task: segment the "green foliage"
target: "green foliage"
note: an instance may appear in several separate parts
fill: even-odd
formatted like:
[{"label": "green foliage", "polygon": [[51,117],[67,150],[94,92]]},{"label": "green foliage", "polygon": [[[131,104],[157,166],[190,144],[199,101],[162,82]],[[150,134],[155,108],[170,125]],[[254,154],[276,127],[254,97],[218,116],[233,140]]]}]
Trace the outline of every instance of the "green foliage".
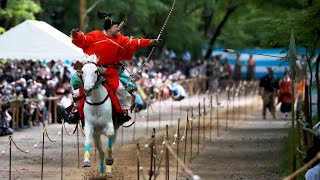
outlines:
[{"label": "green foliage", "polygon": [[0,28],[0,33],[1,35],[4,31],[5,33],[5,29],[1,27]]},{"label": "green foliage", "polygon": [[4,31],[4,29],[8,29],[27,19],[35,19],[35,14],[40,12],[41,10],[40,6],[35,3],[34,1],[30,0],[8,0],[6,9],[0,9],[0,33]]},{"label": "green foliage", "polygon": [[283,13],[279,16],[269,20],[263,27],[268,32],[269,36],[266,38],[270,42],[279,46],[286,46],[288,45],[291,29],[294,29],[296,40],[300,45],[310,48],[313,48],[314,43],[316,38],[320,36],[320,21],[319,23],[320,15],[320,1],[314,1],[313,5],[309,6],[306,6],[302,9],[295,9],[291,8],[287,11]]},{"label": "green foliage", "polygon": [[[214,1],[202,0],[193,1],[187,0],[176,0],[176,4],[170,19],[161,36],[164,47],[174,49],[178,56],[185,50],[191,51],[193,55],[200,56],[202,46],[209,44],[210,39],[223,19],[229,7],[236,7],[236,9],[227,20],[226,24],[222,27],[221,32],[214,44],[215,47],[230,48],[238,49],[245,48],[251,48],[286,47],[288,46],[291,29],[293,28],[296,35],[297,45],[303,45],[309,47],[314,43],[314,37],[320,34],[320,25],[319,16],[320,2],[314,0],[312,5],[308,0],[235,0]],[[113,18],[122,20],[127,19],[126,25],[123,30],[125,35],[131,35],[137,37],[144,37],[147,35],[156,38],[170,10],[173,0],[102,0],[88,15],[86,32],[103,28],[103,20],[97,18],[97,10],[105,10],[111,12]],[[37,19],[45,21],[57,28],[66,34],[70,33],[71,29],[79,27],[80,16],[79,13],[79,1],[71,0],[38,0],[43,10],[37,15]],[[40,12],[40,7],[31,0],[9,0],[7,10],[0,10],[0,27],[9,28],[25,19],[35,19],[35,13]],[[86,0],[87,8],[94,4],[97,0]],[[207,13],[212,14],[212,20],[203,14]],[[207,33],[205,33],[205,27],[207,27]]]}]

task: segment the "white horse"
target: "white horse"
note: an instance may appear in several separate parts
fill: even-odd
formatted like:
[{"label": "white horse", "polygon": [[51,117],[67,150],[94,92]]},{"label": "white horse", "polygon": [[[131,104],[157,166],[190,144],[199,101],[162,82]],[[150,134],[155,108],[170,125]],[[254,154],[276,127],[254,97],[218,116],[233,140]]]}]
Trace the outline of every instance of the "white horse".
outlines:
[{"label": "white horse", "polygon": [[[110,98],[106,89],[99,81],[100,81],[102,77],[98,71],[98,67],[96,63],[98,59],[94,54],[90,56],[85,58],[84,61],[80,61],[84,64],[81,72],[84,85],[84,90],[86,98],[84,105],[85,127],[84,126],[86,139],[85,140],[85,152],[84,156],[83,167],[90,167],[90,146],[92,139],[99,153],[100,163],[100,174],[110,175],[112,170],[113,159],[112,154],[112,146],[115,140],[115,130],[114,125],[112,119],[112,107]],[[105,155],[103,148],[100,135],[102,134],[108,136],[108,148],[106,149],[107,153],[106,160]]]}]

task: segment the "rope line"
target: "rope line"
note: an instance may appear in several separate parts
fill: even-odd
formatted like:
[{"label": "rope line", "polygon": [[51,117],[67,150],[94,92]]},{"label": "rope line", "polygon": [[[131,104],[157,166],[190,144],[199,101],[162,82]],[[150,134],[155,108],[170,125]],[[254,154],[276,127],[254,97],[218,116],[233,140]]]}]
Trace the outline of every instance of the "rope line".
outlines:
[{"label": "rope line", "polygon": [[[4,156],[10,144],[10,142],[9,140],[5,149],[1,151],[0,159]],[[9,139],[10,141],[10,136]]]},{"label": "rope line", "polygon": [[74,134],[75,134],[77,126],[77,125],[73,128],[73,132],[71,133],[68,131],[65,125],[65,122],[63,118],[62,121],[62,125],[66,133],[70,136]]},{"label": "rope line", "polygon": [[191,177],[195,179],[195,177],[199,177],[193,173],[180,159],[176,154],[168,142],[167,140],[165,144],[165,145],[168,149],[169,151],[172,155],[184,169],[186,173],[188,173]]},{"label": "rope line", "polygon": [[141,159],[140,156],[140,148],[137,148],[137,160],[139,163],[139,171],[142,172],[142,176],[144,180],[146,180],[145,176],[146,178],[146,174],[142,165],[140,165],[141,161],[139,160]]},{"label": "rope line", "polygon": [[177,122],[176,130],[174,136],[174,140],[172,144],[172,146],[175,146],[176,145],[176,141],[178,137],[178,124]]},{"label": "rope line", "polygon": [[34,145],[29,151],[28,149],[24,150],[17,145],[14,141],[12,136],[9,137],[9,142],[12,142],[17,149],[18,150],[25,153],[29,153],[33,151],[34,149],[38,147],[38,145],[42,139],[42,136],[45,130],[44,127],[42,131],[42,132],[38,139],[38,141]]},{"label": "rope line", "polygon": [[166,139],[165,135],[164,138],[162,145],[162,148],[160,152],[160,158],[159,163],[157,169],[156,167],[155,178],[160,174],[161,173],[159,173],[161,165],[162,165],[164,155],[163,151],[164,153],[164,147],[166,146],[164,146]]},{"label": "rope line", "polygon": [[57,138],[54,139],[50,138],[50,137],[46,128],[45,129],[45,134],[49,141],[52,142],[56,142],[59,137],[60,137],[61,133],[61,131],[58,132],[58,134]]}]

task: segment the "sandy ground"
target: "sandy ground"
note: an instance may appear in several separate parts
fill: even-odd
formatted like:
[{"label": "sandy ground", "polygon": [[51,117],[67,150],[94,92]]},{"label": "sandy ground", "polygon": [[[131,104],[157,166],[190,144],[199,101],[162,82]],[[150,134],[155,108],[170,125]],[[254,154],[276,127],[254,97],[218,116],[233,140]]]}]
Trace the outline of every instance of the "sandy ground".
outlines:
[{"label": "sandy ground", "polygon": [[[82,168],[84,148],[83,144],[84,138],[79,131],[79,156],[77,134],[69,135],[63,132],[63,164],[61,149],[62,145],[60,131],[62,126],[58,123],[47,126],[48,134],[51,139],[57,139],[56,142],[51,142],[45,136],[43,160],[43,180],[68,179],[72,180],[85,179],[137,179],[137,156],[136,143],[141,145],[140,156],[141,166],[144,170],[140,172],[140,178],[147,177],[150,167],[150,148],[144,148],[150,141],[152,127],[156,129],[156,146],[158,157],[156,161],[156,168],[158,168],[160,160],[162,162],[157,179],[165,179],[164,153],[160,151],[165,148],[162,144],[165,133],[164,126],[169,123],[169,138],[172,144],[176,130],[177,118],[181,119],[180,134],[185,134],[184,128],[186,121],[186,108],[194,107],[193,132],[192,158],[191,160],[190,128],[188,132],[186,155],[186,164],[194,174],[198,175],[203,179],[281,179],[281,156],[283,144],[283,138],[286,136],[290,121],[281,119],[281,115],[277,114],[278,119],[261,120],[261,103],[259,98],[255,97],[235,99],[233,107],[233,102],[222,101],[223,106],[218,109],[219,136],[217,136],[217,108],[213,109],[211,119],[209,108],[210,94],[193,96],[180,102],[173,102],[169,100],[160,103],[154,102],[149,112],[145,111],[131,116],[137,120],[134,127],[119,129],[117,142],[114,148],[114,156],[115,160],[113,174],[109,177],[101,177],[98,173],[98,159],[95,155],[93,146],[91,153],[92,168]],[[16,131],[12,137],[15,143],[22,149],[32,149],[38,141],[40,142],[33,151],[26,153],[20,152],[13,144],[11,154],[11,179],[41,179],[42,159],[42,126],[39,126]],[[191,179],[179,164],[179,172],[177,176],[177,163],[171,154],[169,171],[170,179]],[[9,179],[9,148],[0,156],[0,179]],[[198,152],[198,125],[197,106],[199,102],[203,104],[204,97],[206,102],[207,114],[204,119],[200,116],[199,155]],[[0,137],[0,151],[5,150],[8,143],[8,136]],[[180,141],[179,156],[183,162],[184,156],[184,141]],[[66,125],[68,131],[72,132],[74,125]],[[172,145],[175,152],[178,145]],[[210,119],[212,123],[210,134]],[[205,134],[203,124],[205,120]],[[226,114],[228,110],[228,122]],[[241,108],[237,107],[240,103]]]}]

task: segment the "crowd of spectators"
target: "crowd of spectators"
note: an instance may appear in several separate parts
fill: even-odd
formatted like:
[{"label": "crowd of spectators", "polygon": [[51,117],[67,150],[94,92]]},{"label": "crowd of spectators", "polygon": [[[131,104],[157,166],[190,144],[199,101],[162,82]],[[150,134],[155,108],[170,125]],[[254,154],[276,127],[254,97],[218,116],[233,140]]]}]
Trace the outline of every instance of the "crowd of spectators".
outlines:
[{"label": "crowd of spectators", "polygon": [[[20,118],[24,120],[19,122],[15,127],[23,128],[40,125],[37,123],[48,119],[49,111],[53,112],[53,105],[50,110],[48,97],[56,97],[58,122],[60,123],[62,118],[67,119],[67,116],[64,110],[72,103],[72,90],[69,81],[73,72],[74,74],[73,64],[62,61],[52,61],[48,62],[42,61],[20,60],[0,60],[0,106],[8,106],[8,111],[12,114],[13,108],[8,105],[14,100],[18,100],[22,105]],[[208,61],[190,60],[190,54],[186,53],[187,58],[179,60],[171,53],[160,60],[150,60],[142,67],[145,57],[136,57],[131,61],[125,61],[125,72],[134,76],[134,80],[137,86],[136,98],[136,102],[140,110],[146,108],[146,104],[149,99],[153,100],[173,98],[175,100],[181,100],[188,96],[185,87],[181,86],[180,81],[190,78],[197,77],[209,77],[206,89],[214,89],[218,87],[220,80],[227,79],[231,76],[231,71],[226,60],[222,61],[219,55]],[[11,120],[10,127],[14,123]]]}]

